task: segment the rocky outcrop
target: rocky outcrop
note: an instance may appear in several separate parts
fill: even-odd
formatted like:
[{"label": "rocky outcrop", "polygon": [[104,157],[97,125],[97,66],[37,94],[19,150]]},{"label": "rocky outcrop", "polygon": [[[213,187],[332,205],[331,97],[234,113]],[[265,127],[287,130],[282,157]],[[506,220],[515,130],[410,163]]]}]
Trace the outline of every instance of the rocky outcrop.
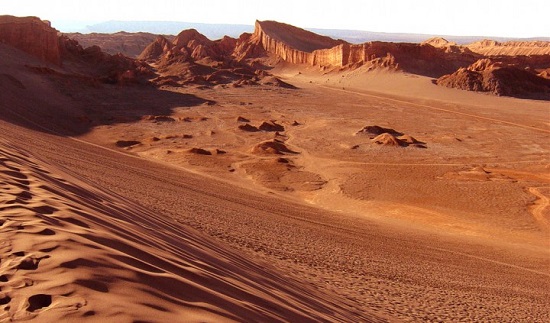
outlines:
[{"label": "rocky outcrop", "polygon": [[243,62],[247,60],[268,56],[268,54],[261,44],[261,39],[258,34],[243,33],[237,40],[235,48],[233,52],[233,56],[236,62]]},{"label": "rocky outcrop", "polygon": [[343,50],[340,46],[346,42],[338,41],[331,38],[318,35],[293,26],[272,21],[256,21],[255,25],[254,38],[258,39],[260,44],[265,51],[275,55],[285,61],[295,64],[302,64],[328,66],[342,66],[343,56]]},{"label": "rocky outcrop", "polygon": [[210,40],[195,29],[183,30],[180,34],[179,34],[171,41],[163,36],[158,36],[155,41],[148,45],[138,57],[138,59],[152,61],[161,59],[163,64],[168,64],[173,62],[196,61],[209,58],[208,59],[222,61],[231,58],[239,40],[227,36],[215,41]]},{"label": "rocky outcrop", "polygon": [[258,39],[261,45],[266,51],[275,55],[288,62],[296,64],[323,65],[341,65],[342,57],[342,50],[336,47],[346,42],[334,39],[316,34],[290,25],[271,21],[256,21],[255,25],[254,38]]},{"label": "rocky outcrop", "polygon": [[[361,44],[353,44],[312,33],[296,27],[272,21],[256,21],[254,34],[242,34],[238,39],[227,37],[213,42],[193,29],[183,31],[172,40],[160,36],[144,50],[139,58],[155,64],[162,76],[156,79],[156,84],[178,86],[189,84],[211,85],[228,84],[236,86],[264,84],[285,87],[292,87],[267,73],[265,67],[280,60],[292,63],[336,69],[355,69],[362,66],[364,71],[375,69],[397,70],[437,78],[435,82],[440,85],[476,91],[490,92],[499,95],[519,96],[523,93],[546,92],[546,79],[549,75],[550,55],[499,56],[497,61],[484,61],[485,56],[475,52],[467,46],[461,46],[441,38],[432,38],[420,44],[412,43],[395,43],[375,41]],[[546,42],[516,42],[498,43],[491,40],[478,43],[479,48],[505,47],[510,48],[545,48]]]},{"label": "rocky outcrop", "polygon": [[534,72],[517,65],[486,58],[477,61],[473,64],[467,67],[459,69],[454,73],[440,77],[436,82],[438,85],[472,91],[483,92],[487,92],[501,96],[528,97],[537,96],[541,95],[546,96],[550,94],[550,80],[538,76]]},{"label": "rocky outcrop", "polygon": [[252,148],[252,152],[256,154],[267,155],[271,155],[276,154],[274,155],[291,154],[299,154],[299,153],[288,148],[286,144],[277,140],[270,140],[259,143]]},{"label": "rocky outcrop", "polygon": [[173,44],[164,36],[157,36],[157,38],[148,45],[137,57],[138,59],[148,61],[152,61],[160,59],[163,54],[167,53],[173,48]]},{"label": "rocky outcrop", "polygon": [[[85,48],[93,46],[99,46],[103,52],[113,55],[120,53],[128,57],[135,58],[144,51],[145,48],[158,37],[158,35],[142,32],[134,33],[122,32],[112,33],[114,34],[98,33],[83,34],[79,33],[69,33],[65,34],[68,38],[76,40]],[[170,40],[174,37],[172,36],[164,36]]]},{"label": "rocky outcrop", "polygon": [[41,20],[36,17],[17,17],[4,15],[0,17],[0,42],[10,45],[38,58],[51,63],[59,65],[61,63],[61,59],[59,46],[58,33],[56,29],[52,28],[49,22]]},{"label": "rocky outcrop", "polygon": [[515,41],[499,42],[491,40],[484,40],[467,45],[466,47],[473,52],[486,56],[522,56],[545,55],[550,55],[550,42],[546,41]]},{"label": "rocky outcrop", "polygon": [[451,42],[441,37],[432,37],[434,38],[430,38],[422,43],[422,44],[426,44],[430,45],[434,47],[442,47],[444,48],[450,46],[456,46],[458,45],[454,42]]},{"label": "rocky outcrop", "polygon": [[365,135],[372,139],[381,134],[386,133],[390,134],[394,136],[400,136],[404,135],[404,134],[395,130],[391,128],[386,128],[376,125],[369,125],[364,127],[355,134],[358,135]]},{"label": "rocky outcrop", "polygon": [[257,21],[253,38],[259,40],[260,44],[264,50],[279,57],[285,61],[296,64],[304,64],[325,67],[356,67],[367,64],[374,67],[400,69],[408,72],[432,76],[439,76],[453,71],[460,66],[469,65],[479,57],[475,55],[456,48],[451,44],[446,48],[435,47],[427,43],[423,44],[376,42],[369,42],[362,44],[351,44],[341,40],[336,40],[284,24],[271,21]]},{"label": "rocky outcrop", "polygon": [[343,57],[347,58],[342,62],[343,66],[350,65],[361,65],[370,62],[385,62],[385,64],[396,69],[415,74],[437,77],[455,70],[459,67],[470,64],[476,60],[477,56],[462,52],[458,52],[444,48],[437,48],[428,44],[377,42],[370,42],[358,45],[349,45],[349,53]]},{"label": "rocky outcrop", "polygon": [[92,46],[84,49],[77,41],[64,36],[59,36],[59,46],[62,59],[65,65],[70,65],[72,70],[82,75],[86,75],[104,83],[115,84],[142,83],[146,83],[148,78],[152,76],[151,68],[146,63],[129,58],[121,54],[111,55],[105,53],[97,46]]},{"label": "rocky outcrop", "polygon": [[[495,73],[509,73],[507,77],[514,78],[510,73],[525,80],[533,74],[537,74],[542,77],[546,77],[550,63],[550,42],[539,41],[531,42],[523,42],[513,41],[502,43],[487,40],[465,46],[461,46],[439,37],[429,39],[421,44],[411,43],[397,43],[373,41],[361,44],[351,44],[341,40],[335,40],[328,37],[322,36],[288,25],[272,21],[257,21],[254,33],[250,38],[265,51],[289,63],[310,65],[325,68],[356,68],[364,65],[368,70],[379,69],[400,70],[405,72],[438,78],[447,74],[451,74],[461,68],[466,68],[461,71],[458,83],[472,83],[468,80],[481,77],[466,67],[489,55],[500,55],[499,60],[509,65],[515,65],[519,66],[517,71],[508,68]],[[510,91],[500,89],[494,90],[501,95]],[[531,79],[529,89],[533,82],[538,83],[537,79]],[[441,79],[440,84],[451,84]],[[521,72],[521,68],[528,71]],[[453,86],[460,87],[452,82]],[[494,76],[489,78],[494,81]]]},{"label": "rocky outcrop", "polygon": [[408,135],[397,136],[393,134],[389,133],[383,133],[372,139],[373,143],[378,145],[394,147],[409,147],[424,148],[428,148],[424,143],[417,140],[413,137]]},{"label": "rocky outcrop", "polygon": [[[235,87],[250,85],[261,85],[294,88],[294,87],[276,78],[266,71],[255,67],[254,58],[262,57],[266,54],[252,34],[243,34],[238,40],[227,36],[214,42],[193,29],[183,31],[171,41],[161,35],[153,42],[138,56],[140,60],[155,64],[160,75],[152,81],[159,86],[180,86],[192,84],[203,86],[228,85]],[[258,67],[263,67],[260,62]]]}]

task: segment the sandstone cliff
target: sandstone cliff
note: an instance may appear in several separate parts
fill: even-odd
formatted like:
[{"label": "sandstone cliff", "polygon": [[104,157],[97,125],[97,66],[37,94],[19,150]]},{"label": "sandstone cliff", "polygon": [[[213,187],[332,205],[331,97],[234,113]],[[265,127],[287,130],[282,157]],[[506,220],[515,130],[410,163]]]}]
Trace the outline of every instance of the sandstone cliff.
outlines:
[{"label": "sandstone cliff", "polygon": [[465,46],[473,52],[487,56],[521,56],[546,55],[550,55],[550,42],[544,41],[517,41],[499,42],[491,40],[485,40],[477,42]]},{"label": "sandstone cliff", "polygon": [[473,63],[478,57],[471,52],[458,49],[451,43],[446,48],[436,47],[429,44],[396,43],[380,42],[369,42],[362,44],[351,44],[341,40],[335,40],[284,24],[271,21],[257,21],[253,37],[260,40],[260,45],[267,51],[290,63],[327,67],[357,67],[367,63],[371,66],[403,70],[409,72],[432,76],[437,76],[454,71],[460,66],[464,66]]},{"label": "sandstone cliff", "polygon": [[253,37],[259,41],[264,50],[277,56],[285,61],[296,64],[302,64],[328,66],[342,66],[342,60],[343,50],[339,47],[346,42],[338,41],[328,37],[318,35],[293,26],[272,21],[256,21]]},{"label": "sandstone cliff", "polygon": [[[364,71],[375,69],[397,70],[437,78],[436,84],[476,91],[490,92],[499,95],[523,96],[527,93],[547,93],[547,80],[550,76],[550,55],[545,54],[550,46],[548,42],[507,42],[483,41],[465,46],[461,46],[441,38],[430,39],[420,44],[411,43],[369,42],[361,44],[353,44],[312,33],[296,27],[272,21],[256,21],[254,34],[244,33],[237,39],[226,37],[213,41],[193,29],[185,30],[172,39],[160,36],[148,45],[138,57],[142,62],[127,59],[120,55],[106,55],[96,45],[85,49],[63,37],[49,41],[43,46],[37,46],[45,41],[36,35],[34,43],[18,40],[16,30],[24,29],[26,33],[32,34],[28,30],[42,28],[42,32],[33,32],[38,35],[47,34],[44,30],[57,34],[55,30],[37,18],[22,18],[8,17],[3,20],[15,27],[4,28],[4,42],[10,42],[36,55],[57,63],[66,58],[93,63],[107,82],[120,82],[127,79],[141,79],[150,72],[146,62],[153,63],[158,72],[153,84],[179,86],[187,84],[211,85],[230,84],[234,86],[264,84],[263,80],[272,79],[265,67],[281,60],[295,64],[303,64],[339,70],[357,68],[364,65]],[[24,21],[27,26],[23,28],[11,22],[15,19]],[[483,60],[488,55],[499,55],[488,61]],[[57,51],[47,50],[54,47]]]},{"label": "sandstone cliff", "polygon": [[59,65],[61,61],[58,36],[58,31],[51,27],[49,22],[43,21],[36,17],[26,17],[0,16],[0,42],[5,43],[28,53],[40,59]]}]

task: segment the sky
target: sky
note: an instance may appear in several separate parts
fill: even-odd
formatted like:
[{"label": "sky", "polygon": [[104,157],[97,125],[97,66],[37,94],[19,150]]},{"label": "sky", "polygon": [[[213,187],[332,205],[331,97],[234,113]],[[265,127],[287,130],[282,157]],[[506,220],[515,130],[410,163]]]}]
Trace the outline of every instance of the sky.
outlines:
[{"label": "sky", "polygon": [[92,24],[112,20],[137,21],[175,21],[209,23],[224,23],[253,25],[255,20],[274,20],[291,24],[303,28],[345,29],[369,31],[467,36],[536,37],[550,37],[550,0],[392,0],[334,0],[330,1],[318,0],[303,1],[299,0],[179,0],[48,0],[0,0],[0,15],[6,14],[18,16],[36,16],[52,22],[52,26],[63,32],[76,31]]}]

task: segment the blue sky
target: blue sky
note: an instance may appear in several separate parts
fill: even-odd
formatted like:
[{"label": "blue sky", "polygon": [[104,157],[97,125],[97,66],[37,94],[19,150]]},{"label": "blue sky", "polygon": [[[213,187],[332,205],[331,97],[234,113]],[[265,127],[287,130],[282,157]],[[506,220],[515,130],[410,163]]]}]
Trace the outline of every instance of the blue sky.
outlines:
[{"label": "blue sky", "polygon": [[179,0],[89,0],[85,1],[65,0],[2,0],[0,7],[0,14],[9,14],[19,16],[36,16],[51,21],[53,26],[62,31],[70,31],[91,24],[111,20],[180,21],[191,22],[253,24],[255,20],[275,20],[306,28],[350,29],[385,32],[421,33],[443,35],[525,37],[550,37],[550,20],[547,16],[550,11],[550,0],[495,1],[489,0],[465,0],[457,1],[435,0],[400,0],[354,1],[350,0],[330,1],[321,0],[313,1],[285,0],[197,0],[191,1]]}]

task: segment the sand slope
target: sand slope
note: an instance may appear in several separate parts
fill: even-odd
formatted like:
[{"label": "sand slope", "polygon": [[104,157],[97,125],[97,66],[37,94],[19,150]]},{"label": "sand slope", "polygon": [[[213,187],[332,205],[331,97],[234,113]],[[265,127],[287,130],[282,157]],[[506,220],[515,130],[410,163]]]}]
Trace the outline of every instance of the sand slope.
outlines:
[{"label": "sand slope", "polygon": [[42,321],[85,321],[114,320],[118,322],[146,321],[151,322],[298,321],[346,320],[338,312],[341,308],[320,296],[312,289],[272,273],[258,265],[246,260],[200,234],[126,199],[93,187],[33,157],[21,149],[2,140],[0,144],[0,232],[2,236],[0,272],[0,321],[36,318]]}]

